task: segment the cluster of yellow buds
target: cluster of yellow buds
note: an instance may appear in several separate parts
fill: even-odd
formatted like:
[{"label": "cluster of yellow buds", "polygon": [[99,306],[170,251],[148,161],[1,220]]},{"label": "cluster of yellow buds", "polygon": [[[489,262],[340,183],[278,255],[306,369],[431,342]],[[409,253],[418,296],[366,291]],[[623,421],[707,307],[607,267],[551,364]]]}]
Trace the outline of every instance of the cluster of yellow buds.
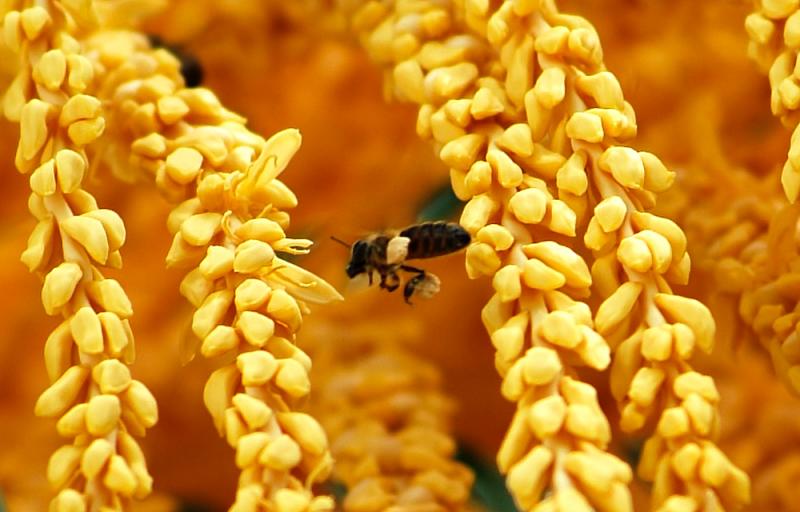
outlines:
[{"label": "cluster of yellow buds", "polygon": [[[799,209],[766,192],[751,175],[729,177],[735,201],[720,195],[671,219],[652,213],[658,194],[667,190],[676,177],[655,155],[628,146],[637,133],[636,116],[615,75],[606,70],[599,35],[588,20],[559,12],[555,0],[337,0],[337,9],[385,74],[385,96],[418,105],[416,130],[448,168],[453,192],[466,203],[460,222],[473,238],[465,254],[469,278],[490,277],[493,293],[480,316],[493,344],[502,395],[517,408],[496,459],[519,508],[538,511],[632,511],[631,467],[613,453],[612,429],[593,375],[603,371],[619,411],[619,431],[646,438],[638,468],[640,478],[652,482],[652,509],[662,511],[737,510],[750,500],[749,478],[718,447],[720,393],[714,380],[689,364],[695,354],[711,352],[716,339],[757,337],[790,390],[800,394]],[[48,315],[64,317],[45,342],[44,355],[50,385],[37,400],[35,414],[57,420],[56,431],[68,441],[51,456],[46,476],[56,490],[51,512],[124,510],[151,492],[152,481],[137,439],[159,420],[155,398],[128,368],[134,359],[133,308],[119,281],[103,275],[121,267],[126,224],[114,210],[100,208],[84,185],[108,172],[123,183],[150,182],[174,207],[166,223],[173,240],[166,265],[185,272],[179,291],[195,309],[182,346],[184,360],[199,352],[219,365],[207,380],[203,397],[218,432],[234,450],[240,477],[232,512],[321,512],[335,509],[333,498],[316,493],[330,475],[348,486],[345,511],[467,510],[473,474],[454,459],[455,443],[449,432],[450,403],[441,390],[438,373],[381,332],[367,343],[334,350],[337,368],[326,371],[321,392],[311,403],[311,358],[295,341],[311,306],[342,299],[328,283],[293,263],[291,256],[307,254],[311,240],[288,238],[289,213],[299,202],[280,177],[301,145],[299,131],[286,129],[266,140],[248,129],[243,117],[226,109],[211,90],[185,87],[178,60],[165,49],[153,48],[142,33],[117,30],[160,8],[160,1],[10,0],[3,3],[3,39],[20,63],[3,99],[4,116],[21,126],[15,165],[30,181],[29,211],[38,220],[21,261],[43,280],[41,300]],[[751,56],[769,72],[773,113],[794,131],[781,182],[792,203],[800,193],[800,6],[796,0],[759,0],[746,22]],[[230,8],[241,22],[261,10],[290,19],[323,16],[328,3],[309,0],[285,5],[243,1]],[[681,224],[694,239],[712,241],[691,253],[696,267],[715,278],[692,288],[725,325],[721,337],[707,306],[672,289],[688,283],[692,263]],[[734,453],[748,471],[760,460],[745,439]],[[323,339],[342,336],[335,321]],[[782,472],[790,473],[798,461],[787,458]]]},{"label": "cluster of yellow buds", "polygon": [[[168,218],[168,228],[175,238],[166,259],[169,267],[190,269],[181,283],[181,292],[196,309],[191,327],[204,357],[237,356],[210,375],[203,398],[219,432],[236,451],[236,464],[242,471],[234,510],[330,510],[334,504],[328,496],[314,496],[310,486],[328,477],[332,464],[324,431],[312,417],[294,409],[310,392],[310,359],[293,341],[309,302],[322,303],[342,298],[332,287],[314,275],[280,257],[277,253],[306,254],[311,241],[285,237],[290,219],[285,210],[298,204],[295,196],[278,178],[301,144],[297,130],[284,130],[266,141],[246,129],[242,118],[224,109],[210,90],[183,88],[177,61],[164,50],[152,50],[139,33],[101,33],[86,42],[91,54],[105,74],[98,96],[109,103],[109,143],[99,146],[98,156],[122,180],[148,176],[167,199],[179,202]],[[186,345],[188,359],[193,356],[191,344]]]},{"label": "cluster of yellow buds", "polygon": [[767,71],[771,90],[770,106],[773,114],[778,117],[785,126],[794,130],[791,139],[791,145],[781,178],[784,190],[790,202],[795,202],[800,192],[800,131],[797,127],[800,120],[800,48],[800,5],[792,0],[755,0],[755,11],[746,17],[745,27],[750,38],[748,52],[760,67]]},{"label": "cluster of yellow buds", "polygon": [[69,31],[88,30],[97,18],[92,5],[70,4],[58,9],[38,5],[6,12],[3,27],[7,45],[21,53],[24,62],[3,103],[7,117],[22,124],[17,167],[29,175],[33,192],[28,206],[39,221],[22,258],[31,270],[45,274],[42,300],[49,315],[63,313],[66,319],[46,342],[45,357],[52,384],[37,401],[36,414],[60,418],[58,432],[76,440],[53,454],[47,476],[60,493],[54,502],[55,511],[123,509],[131,498],[148,495],[151,485],[141,450],[130,434],[140,435],[157,420],[156,402],[144,385],[132,379],[126,364],[133,361],[133,339],[128,323],[132,305],[117,281],[103,278],[98,266],[121,267],[119,250],[125,239],[125,227],[116,212],[99,209],[92,196],[81,189],[82,180],[94,169],[106,167],[125,182],[148,176],[169,200],[180,202],[167,221],[175,240],[167,256],[168,266],[190,269],[180,290],[196,308],[191,328],[205,357],[236,357],[211,375],[205,390],[205,402],[221,435],[236,449],[236,462],[242,471],[234,510],[320,511],[334,508],[330,497],[313,495],[311,485],[328,477],[332,464],[324,431],[310,415],[295,411],[295,405],[310,393],[310,358],[292,342],[309,302],[322,303],[342,298],[328,284],[275,253],[305,254],[312,242],[285,237],[290,217],[284,210],[298,204],[294,195],[278,178],[300,146],[300,134],[288,129],[266,141],[244,128],[244,119],[224,109],[210,90],[184,88],[177,60],[163,50],[151,50],[145,37],[137,33],[96,31],[79,42]]},{"label": "cluster of yellow buds", "polygon": [[127,234],[122,220],[114,211],[99,208],[93,196],[82,188],[91,168],[85,149],[102,135],[106,124],[100,101],[92,95],[97,79],[91,62],[84,56],[75,32],[89,28],[95,19],[79,6],[69,1],[56,10],[46,2],[12,2],[3,15],[3,32],[6,45],[21,56],[20,67],[3,101],[6,118],[20,123],[20,139],[16,160],[17,170],[29,176],[31,191],[28,207],[38,221],[21,259],[31,272],[43,275],[42,302],[47,313],[65,318],[46,341],[44,352],[48,375],[52,383],[39,397],[34,412],[39,416],[58,418],[57,432],[72,441],[58,449],[49,460],[47,478],[59,492],[50,505],[54,512],[77,512],[87,510],[121,510],[133,499],[149,495],[152,484],[141,449],[133,436],[140,436],[159,419],[155,399],[144,384],[132,378],[128,365],[134,361],[134,338],[128,320],[134,314],[129,299],[118,281],[103,277],[101,268],[121,268],[120,250]]},{"label": "cluster of yellow buds", "polygon": [[[797,365],[793,321],[797,298],[794,288],[797,253],[796,229],[798,218],[796,206],[788,206],[779,185],[780,167],[760,176],[754,166],[742,167],[724,150],[723,141],[716,131],[708,131],[699,142],[708,161],[690,164],[680,175],[680,183],[666,208],[672,211],[670,217],[683,226],[689,239],[705,242],[690,245],[694,275],[692,291],[709,305],[718,324],[717,340],[723,350],[736,355],[732,360],[715,354],[710,364],[719,380],[720,394],[724,397],[720,408],[722,419],[720,445],[753,479],[753,504],[748,510],[796,510],[796,483],[787,475],[796,474],[800,461],[795,452],[784,447],[799,437],[796,398],[785,391],[799,392],[789,377],[791,368]],[[783,383],[773,379],[776,373]]]},{"label": "cluster of yellow buds", "polygon": [[436,368],[410,353],[408,347],[378,338],[359,341],[359,336],[349,332],[348,340],[326,338],[328,345],[317,350],[334,353],[326,358],[314,350],[315,360],[323,364],[316,382],[319,390],[315,396],[313,410],[321,420],[331,439],[331,449],[336,462],[334,478],[347,486],[348,492],[343,502],[344,510],[356,512],[431,510],[464,510],[469,498],[474,476],[468,468],[452,460],[456,447],[449,431],[449,421],[453,407],[441,388],[441,378]]},{"label": "cluster of yellow buds", "polygon": [[[276,255],[276,251],[301,252],[307,241],[287,239],[280,224],[266,215],[250,214],[251,203],[265,189],[258,177],[280,172],[299,145],[299,137],[296,131],[284,131],[271,138],[261,150],[261,157],[239,176],[229,175],[219,182],[218,192],[188,200],[177,207],[170,219],[175,232],[175,242],[168,258],[168,265],[195,267],[184,279],[180,291],[197,309],[193,317],[192,331],[202,342],[199,350],[206,358],[235,353],[237,362],[227,364],[212,374],[205,388],[204,399],[219,431],[236,450],[236,463],[242,471],[234,511],[263,510],[270,506],[278,510],[332,510],[333,502],[326,496],[313,497],[310,485],[328,478],[332,465],[325,433],[315,419],[306,414],[294,411],[292,405],[309,395],[311,359],[293,343],[308,301],[320,303],[336,299],[339,295],[323,281]],[[205,181],[213,181],[219,174],[205,173]],[[259,210],[270,208],[261,202]],[[198,263],[198,253],[206,253]]]},{"label": "cluster of yellow buds", "polygon": [[[777,373],[795,393],[800,393],[800,344],[797,331],[797,295],[794,289],[799,241],[796,233],[798,214],[796,208],[781,208],[776,205],[766,244],[760,246],[757,256],[749,266],[752,279],[749,288],[743,293],[740,310],[745,322],[752,327],[761,342],[769,352]],[[749,54],[768,74],[771,91],[771,109],[773,114],[779,117],[783,125],[794,130],[787,159],[782,170],[781,181],[787,197],[793,204],[800,193],[800,90],[800,6],[791,1],[757,1],[754,12],[747,17],[745,24],[750,39]]]},{"label": "cluster of yellow buds", "polygon": [[[496,5],[483,1],[448,4],[437,2],[342,2],[352,27],[373,59],[387,68],[387,91],[398,98],[420,104],[417,134],[433,141],[442,161],[449,166],[454,193],[467,202],[460,222],[475,238],[467,253],[467,272],[471,277],[492,276],[495,294],[483,310],[483,320],[497,350],[496,365],[503,378],[503,395],[519,405],[497,460],[520,507],[566,510],[630,510],[631,500],[626,486],[632,476],[626,464],[605,451],[611,434],[592,387],[575,379],[572,365],[586,365],[603,371],[609,365],[611,348],[615,350],[610,382],[622,409],[621,428],[634,432],[656,423],[639,467],[642,478],[655,481],[654,506],[665,510],[710,507],[736,508],[749,499],[748,477],[726,459],[711,441],[716,428],[718,395],[711,379],[693,371],[687,362],[697,348],[710,352],[716,326],[707,308],[697,301],[672,293],[670,284],[686,284],[690,268],[685,235],[674,222],[645,212],[655,204],[655,196],[671,186],[674,175],[653,155],[620,144],[636,134],[635,116],[614,75],[605,70],[598,33],[586,19],[559,13],[553,1],[509,0]],[[594,315],[586,299],[602,299]],[[593,255],[590,265],[582,256],[588,248]]]},{"label": "cluster of yellow buds", "polygon": [[797,294],[795,290],[798,250],[797,227],[800,216],[796,206],[786,205],[785,199],[773,189],[771,179],[764,185],[759,178],[745,172],[736,172],[726,169],[714,178],[714,186],[696,190],[694,184],[686,187],[690,195],[703,195],[707,203],[686,213],[682,223],[693,238],[709,241],[705,247],[697,247],[693,253],[701,270],[712,284],[705,293],[715,315],[725,327],[718,337],[730,348],[737,348],[750,339],[756,339],[770,355],[776,373],[793,392],[800,393],[800,353],[797,348]]},{"label": "cluster of yellow buds", "polygon": [[797,289],[800,240],[797,233],[800,222],[800,211],[797,206],[789,206],[776,211],[770,223],[769,230],[764,236],[766,240],[747,267],[754,279],[749,282],[750,286],[743,291],[739,307],[743,319],[753,330],[764,347],[770,354],[776,373],[794,393],[800,394],[800,322],[799,295]]}]

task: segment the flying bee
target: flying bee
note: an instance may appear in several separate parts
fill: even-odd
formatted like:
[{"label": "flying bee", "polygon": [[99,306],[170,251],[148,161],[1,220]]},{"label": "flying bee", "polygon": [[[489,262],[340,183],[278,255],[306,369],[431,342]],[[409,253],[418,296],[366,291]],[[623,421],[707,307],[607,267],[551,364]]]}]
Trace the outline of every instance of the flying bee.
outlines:
[{"label": "flying bee", "polygon": [[469,233],[458,224],[441,221],[422,223],[410,226],[398,232],[377,233],[357,241],[351,246],[335,238],[334,240],[351,248],[350,259],[346,267],[346,273],[351,279],[366,273],[370,286],[373,282],[373,273],[380,275],[380,288],[393,292],[401,285],[400,270],[413,274],[405,283],[403,293],[405,302],[410,303],[410,298],[415,295],[428,298],[436,294],[441,286],[437,276],[424,270],[405,264],[407,260],[431,258],[455,252],[467,246],[471,239]]}]

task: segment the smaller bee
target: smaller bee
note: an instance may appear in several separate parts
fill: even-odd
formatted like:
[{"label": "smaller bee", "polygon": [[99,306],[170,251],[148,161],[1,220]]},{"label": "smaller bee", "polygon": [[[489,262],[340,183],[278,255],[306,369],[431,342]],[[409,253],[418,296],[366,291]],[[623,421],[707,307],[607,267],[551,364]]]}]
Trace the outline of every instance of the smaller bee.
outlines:
[{"label": "smaller bee", "polygon": [[335,238],[334,240],[351,248],[351,256],[346,268],[346,273],[351,279],[362,274],[367,274],[370,286],[373,282],[373,272],[377,272],[380,277],[380,287],[390,292],[396,290],[400,285],[399,270],[415,274],[405,282],[403,293],[405,302],[410,303],[410,298],[415,295],[428,298],[436,294],[441,286],[437,276],[424,270],[405,264],[406,260],[430,258],[453,253],[467,246],[471,239],[469,233],[456,223],[437,221],[413,225],[394,233],[378,233],[357,241],[351,246]]},{"label": "smaller bee", "polygon": [[160,36],[151,33],[148,37],[151,47],[165,49],[172,53],[180,62],[180,72],[184,79],[186,87],[197,87],[202,84],[204,73],[202,66],[197,58],[180,46],[166,43]]}]

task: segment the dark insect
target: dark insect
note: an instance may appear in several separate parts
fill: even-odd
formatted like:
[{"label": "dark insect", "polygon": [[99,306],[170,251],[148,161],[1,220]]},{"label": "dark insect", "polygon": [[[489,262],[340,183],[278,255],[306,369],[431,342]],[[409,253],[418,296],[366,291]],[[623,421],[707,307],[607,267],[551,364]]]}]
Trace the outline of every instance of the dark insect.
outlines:
[{"label": "dark insect", "polygon": [[180,70],[181,74],[184,79],[186,87],[196,87],[202,84],[204,74],[203,70],[198,59],[189,53],[179,45],[167,44],[159,35],[147,35],[152,48],[162,48],[167,50],[175,56],[180,61]]},{"label": "dark insect", "polygon": [[[367,274],[371,286],[374,271],[380,276],[380,287],[390,292],[395,290],[401,285],[400,270],[413,274],[405,283],[403,293],[405,301],[410,304],[410,299],[413,295],[428,298],[439,292],[440,282],[437,276],[424,270],[405,264],[407,260],[431,258],[455,252],[467,246],[471,239],[469,233],[456,223],[437,221],[413,225],[398,232],[373,234],[352,244],[350,260],[346,268],[346,273],[351,279],[362,274]],[[334,238],[337,242],[348,245],[340,240]]]}]

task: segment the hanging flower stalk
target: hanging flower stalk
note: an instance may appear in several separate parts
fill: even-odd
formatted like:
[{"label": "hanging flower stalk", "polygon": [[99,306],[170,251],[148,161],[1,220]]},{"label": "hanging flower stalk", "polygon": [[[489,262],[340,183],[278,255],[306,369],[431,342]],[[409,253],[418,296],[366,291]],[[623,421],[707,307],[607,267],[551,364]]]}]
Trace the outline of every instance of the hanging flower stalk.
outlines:
[{"label": "hanging flower stalk", "polygon": [[784,207],[776,212],[769,225],[769,231],[763,234],[764,242],[750,254],[744,254],[745,258],[736,267],[729,265],[734,271],[743,266],[747,276],[752,276],[748,286],[742,293],[739,310],[744,322],[754,331],[762,345],[769,353],[776,373],[792,392],[800,395],[800,337],[798,330],[800,315],[800,295],[797,288],[798,278],[797,269],[799,240],[797,227],[800,222],[800,212],[795,205]]},{"label": "hanging flower stalk", "polygon": [[[359,38],[373,58],[387,68],[387,90],[398,98],[420,104],[417,133],[433,142],[443,162],[449,166],[454,192],[467,203],[460,221],[475,240],[466,253],[469,277],[492,276],[495,294],[481,314],[497,351],[496,364],[503,378],[503,395],[519,405],[497,460],[519,505],[526,510],[539,503],[562,510],[630,510],[631,502],[626,485],[632,476],[626,464],[605,451],[609,440],[608,423],[596,401],[596,390],[576,378],[574,367],[583,364],[603,371],[609,364],[609,342],[616,350],[611,387],[622,408],[621,426],[626,432],[655,428],[638,471],[643,478],[655,481],[654,508],[725,506],[734,510],[749,499],[748,479],[713,444],[718,396],[712,379],[693,371],[687,362],[696,348],[711,351],[715,324],[705,305],[672,293],[670,283],[686,283],[690,265],[684,233],[674,222],[645,212],[655,204],[655,194],[671,186],[674,175],[653,155],[620,145],[637,134],[635,116],[614,75],[604,69],[600,41],[592,25],[581,17],[560,14],[552,1],[467,2],[449,7],[441,2],[344,2]],[[586,301],[592,291],[603,300],[593,318]],[[591,265],[580,255],[592,251]]]},{"label": "hanging flower stalk", "polygon": [[20,140],[15,162],[19,171],[29,177],[31,190],[28,207],[38,221],[21,259],[30,271],[44,277],[42,300],[46,313],[64,318],[48,338],[43,352],[51,385],[40,396],[34,409],[37,416],[59,418],[55,428],[62,437],[72,440],[51,455],[46,476],[58,493],[51,503],[51,511],[91,511],[128,509],[132,499],[148,496],[152,485],[142,451],[133,436],[142,436],[158,419],[156,403],[146,386],[132,378],[128,365],[134,361],[134,340],[128,320],[133,313],[130,301],[118,281],[103,277],[104,268],[121,268],[120,250],[125,240],[125,227],[119,215],[110,209],[99,209],[94,197],[83,189],[90,164],[85,150],[102,135],[105,124],[100,101],[90,94],[98,79],[77,38],[77,31],[91,28],[95,19],[91,6],[69,2],[57,5],[40,2],[11,2],[4,13],[3,28],[6,45],[20,56],[19,70],[3,101],[6,118],[20,123]]},{"label": "hanging flower stalk", "polygon": [[800,118],[800,70],[798,58],[800,54],[800,7],[797,2],[780,0],[754,0],[754,12],[747,16],[744,24],[750,40],[748,51],[751,58],[767,73],[771,90],[770,105],[773,115],[780,118],[782,124],[793,131],[787,159],[783,167],[781,181],[785,193],[790,202],[794,203],[800,193],[800,129],[798,125]]},{"label": "hanging flower stalk", "polygon": [[[741,311],[746,322],[753,327],[762,343],[770,354],[776,371],[795,393],[800,393],[800,341],[796,330],[798,316],[797,307],[798,295],[795,291],[796,276],[793,271],[798,242],[796,238],[797,210],[792,208],[777,214],[770,227],[769,245],[763,259],[752,269],[757,273],[759,286],[755,286],[742,297]],[[759,66],[767,72],[771,89],[771,111],[788,128],[793,129],[788,157],[783,167],[781,178],[784,191],[790,202],[794,203],[800,193],[800,131],[798,127],[800,102],[800,68],[797,63],[800,52],[800,7],[793,2],[755,1],[755,11],[746,18],[745,27],[750,38],[749,53]]]},{"label": "hanging flower stalk", "polygon": [[[517,403],[517,411],[497,457],[499,468],[508,475],[508,485],[522,509],[530,509],[540,502],[544,489],[551,491],[543,502],[568,510],[579,510],[593,505],[603,510],[630,510],[631,500],[627,485],[632,473],[625,463],[605,451],[610,438],[610,427],[598,404],[595,389],[577,378],[572,366],[583,364],[604,370],[610,362],[610,350],[604,339],[594,330],[590,308],[572,297],[588,296],[592,278],[588,267],[574,250],[551,241],[536,242],[529,225],[541,224],[540,230],[574,236],[576,217],[565,201],[553,197],[545,181],[532,172],[526,176],[511,156],[513,147],[532,167],[547,166],[552,174],[566,159],[542,146],[534,158],[533,139],[522,110],[519,124],[512,117],[523,105],[525,70],[521,69],[506,83],[487,72],[493,67],[499,72],[503,63],[491,59],[492,48],[481,36],[457,32],[456,16],[433,3],[417,3],[418,12],[382,9],[377,2],[367,2],[353,14],[353,25],[373,58],[393,67],[389,86],[399,97],[422,103],[417,128],[422,137],[433,138],[443,161],[449,165],[456,195],[468,202],[460,221],[476,240],[467,251],[467,270],[470,277],[491,275],[496,292],[481,314],[497,350],[496,365],[503,378],[502,395]],[[520,52],[514,61],[525,67],[525,51],[532,58],[532,38],[517,41]],[[505,89],[509,82],[519,106],[514,106]],[[482,26],[480,19],[466,13],[473,26]],[[604,481],[596,486],[598,468],[603,468]],[[392,49],[401,47],[408,50],[399,59]],[[505,55],[512,57],[518,49],[513,46]]]},{"label": "hanging flower stalk", "polygon": [[320,391],[315,394],[313,409],[319,416],[331,439],[331,449],[336,461],[333,477],[347,486],[347,494],[343,502],[344,510],[354,512],[426,510],[464,510],[469,499],[474,476],[468,468],[453,460],[457,446],[449,428],[454,404],[441,391],[441,378],[435,367],[414,356],[403,343],[385,339],[385,325],[382,321],[365,334],[349,331],[346,338],[337,338],[329,326],[325,344],[312,351],[318,364],[315,368]]},{"label": "hanging flower stalk", "polygon": [[179,291],[196,308],[190,329],[200,341],[200,352],[209,359],[221,356],[225,363],[209,377],[203,396],[219,432],[236,451],[236,465],[242,470],[233,511],[288,510],[331,511],[334,502],[327,496],[314,496],[312,486],[328,477],[332,466],[326,435],[315,419],[296,408],[310,393],[310,358],[293,343],[309,303],[326,303],[342,297],[322,279],[283,259],[280,254],[304,254],[312,242],[285,236],[290,220],[285,210],[298,204],[295,195],[277,179],[301,144],[297,130],[284,130],[266,141],[246,128],[242,118],[224,109],[212,92],[204,89],[184,89],[176,59],[163,50],[151,50],[142,35],[121,32],[101,34],[89,41],[96,65],[106,68],[106,79],[100,87],[100,97],[109,101],[109,134],[100,151],[111,170],[124,179],[149,177],[169,200],[180,202],[168,217],[168,228],[175,238],[166,259],[168,267],[188,270]]},{"label": "hanging flower stalk", "polygon": [[743,342],[758,341],[770,356],[775,372],[791,391],[800,394],[800,341],[796,332],[798,316],[797,305],[800,298],[796,290],[798,247],[797,228],[799,211],[795,205],[787,205],[783,194],[774,188],[774,180],[755,176],[743,170],[733,169],[733,163],[722,161],[719,169],[709,169],[710,174],[698,183],[689,183],[682,187],[689,200],[702,197],[703,203],[683,214],[681,221],[690,239],[707,241],[704,245],[696,247],[692,254],[710,286],[703,292],[715,315],[725,327],[719,338],[731,348],[739,348]]}]

